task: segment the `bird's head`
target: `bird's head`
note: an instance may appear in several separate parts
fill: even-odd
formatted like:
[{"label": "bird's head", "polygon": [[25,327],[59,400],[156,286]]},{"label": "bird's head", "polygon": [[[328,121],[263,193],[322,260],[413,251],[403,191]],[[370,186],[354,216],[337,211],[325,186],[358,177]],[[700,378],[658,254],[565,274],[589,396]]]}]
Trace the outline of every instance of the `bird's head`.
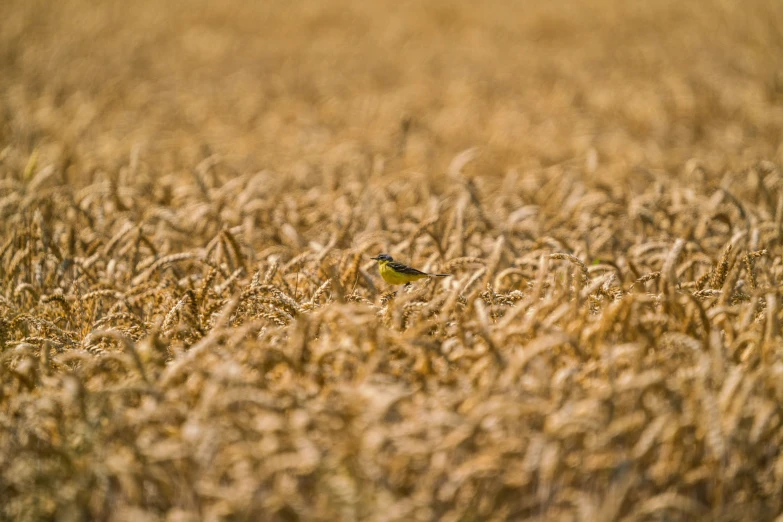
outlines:
[{"label": "bird's head", "polygon": [[382,262],[388,262],[393,261],[393,259],[390,255],[386,254],[380,254],[377,256],[370,259],[376,260]]}]

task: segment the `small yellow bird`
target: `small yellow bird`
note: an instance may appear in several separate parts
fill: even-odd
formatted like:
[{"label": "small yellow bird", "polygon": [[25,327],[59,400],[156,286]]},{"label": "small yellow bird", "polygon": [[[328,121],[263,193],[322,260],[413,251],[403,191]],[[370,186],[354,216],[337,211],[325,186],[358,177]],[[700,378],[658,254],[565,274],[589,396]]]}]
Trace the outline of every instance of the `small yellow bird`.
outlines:
[{"label": "small yellow bird", "polygon": [[398,262],[395,262],[391,256],[387,254],[380,254],[372,259],[378,261],[379,271],[384,280],[388,283],[393,285],[406,284],[423,278],[434,277],[446,277],[452,274],[434,274],[426,273]]}]

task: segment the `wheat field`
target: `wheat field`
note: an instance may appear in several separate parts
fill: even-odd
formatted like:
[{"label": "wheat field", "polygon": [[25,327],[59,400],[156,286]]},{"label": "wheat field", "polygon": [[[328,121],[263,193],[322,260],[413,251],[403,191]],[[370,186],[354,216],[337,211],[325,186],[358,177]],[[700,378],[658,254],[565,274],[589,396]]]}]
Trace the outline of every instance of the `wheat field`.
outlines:
[{"label": "wheat field", "polygon": [[[0,14],[0,521],[198,521],[773,521],[783,510],[783,286],[783,2],[567,0],[557,5],[514,2],[297,0],[289,3],[78,0],[3,0]],[[451,277],[391,289],[380,277],[372,257],[384,252],[424,270],[451,273]]]}]

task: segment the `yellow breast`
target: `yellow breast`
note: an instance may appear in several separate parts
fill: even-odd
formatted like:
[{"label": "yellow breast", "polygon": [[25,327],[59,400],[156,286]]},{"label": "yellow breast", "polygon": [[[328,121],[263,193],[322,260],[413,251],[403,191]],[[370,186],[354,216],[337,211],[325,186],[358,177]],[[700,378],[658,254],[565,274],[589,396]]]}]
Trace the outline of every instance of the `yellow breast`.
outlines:
[{"label": "yellow breast", "polygon": [[426,275],[416,274],[405,274],[397,272],[388,266],[388,262],[381,262],[379,265],[379,272],[385,281],[390,284],[403,284],[427,277]]}]

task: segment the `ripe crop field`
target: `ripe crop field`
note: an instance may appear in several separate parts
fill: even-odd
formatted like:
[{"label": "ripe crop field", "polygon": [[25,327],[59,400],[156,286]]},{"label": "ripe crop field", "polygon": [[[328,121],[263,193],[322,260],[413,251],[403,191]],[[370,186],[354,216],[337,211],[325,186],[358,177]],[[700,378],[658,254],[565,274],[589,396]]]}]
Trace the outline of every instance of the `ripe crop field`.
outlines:
[{"label": "ripe crop field", "polygon": [[[783,510],[783,2],[772,0],[510,2],[297,0],[289,2],[3,0],[0,4],[0,521],[198,521],[773,521]],[[373,257],[380,253],[445,277],[392,288],[381,279]]]}]

